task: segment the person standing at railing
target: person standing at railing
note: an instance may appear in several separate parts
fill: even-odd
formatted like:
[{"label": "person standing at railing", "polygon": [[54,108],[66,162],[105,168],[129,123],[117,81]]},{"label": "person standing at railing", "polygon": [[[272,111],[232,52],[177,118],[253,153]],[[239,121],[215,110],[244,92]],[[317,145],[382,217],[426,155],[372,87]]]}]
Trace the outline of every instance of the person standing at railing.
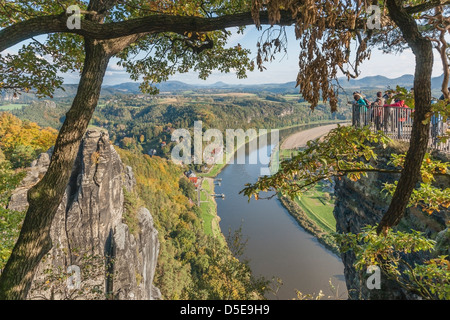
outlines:
[{"label": "person standing at railing", "polygon": [[381,130],[383,125],[383,107],[385,104],[385,98],[383,98],[383,94],[380,90],[380,92],[377,92],[377,97],[375,101],[374,101],[372,105],[373,113],[373,119],[375,123],[376,127],[377,130]]},{"label": "person standing at railing", "polygon": [[[437,146],[439,142],[439,138],[443,133],[443,120],[442,116],[438,113],[434,112],[431,118],[431,133],[432,141],[433,145]],[[439,100],[445,100],[445,99],[444,95],[442,95]],[[439,102],[435,100],[432,100],[432,104],[435,104]]]},{"label": "person standing at railing", "polygon": [[386,133],[396,134],[398,139],[403,139],[403,125],[407,122],[410,110],[408,106],[406,105],[404,100],[395,100],[395,102],[385,106],[384,114],[385,130]]},{"label": "person standing at railing", "polygon": [[395,97],[394,99],[395,93],[392,91],[388,91],[390,90],[386,91],[384,95],[383,96],[384,100],[385,98],[385,104],[391,104],[395,103]]},{"label": "person standing at railing", "polygon": [[384,96],[382,97],[385,99],[385,103],[383,106],[383,122],[384,132],[387,133],[391,131],[391,128],[393,124],[392,117],[393,110],[389,106],[390,104],[394,102],[394,93],[389,91],[386,91]]},{"label": "person standing at railing", "polygon": [[409,107],[404,103],[404,100],[401,100],[396,103],[399,105],[398,112],[398,129],[399,139],[403,139],[406,137],[403,137],[403,127],[406,122],[408,118],[408,111]]},{"label": "person standing at railing", "polygon": [[354,92],[353,95],[354,99],[353,104],[354,122],[353,124],[358,127],[360,127],[363,125],[367,125],[367,113],[368,109],[367,108],[368,106],[362,95],[358,92]]}]

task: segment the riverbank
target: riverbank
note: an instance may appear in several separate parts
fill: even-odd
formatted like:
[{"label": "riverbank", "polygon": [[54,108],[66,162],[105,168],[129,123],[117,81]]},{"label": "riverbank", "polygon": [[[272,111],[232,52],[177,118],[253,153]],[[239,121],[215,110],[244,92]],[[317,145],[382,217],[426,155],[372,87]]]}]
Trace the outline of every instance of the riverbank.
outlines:
[{"label": "riverbank", "polygon": [[[309,129],[305,131],[301,131],[293,134],[286,138],[280,145],[280,149],[294,149],[298,148],[305,147],[308,141],[317,139],[322,137],[333,129],[337,128],[338,124],[332,124],[328,125],[324,125]],[[346,122],[340,124],[345,125],[348,123]]]},{"label": "riverbank", "polygon": [[297,222],[303,229],[311,234],[327,249],[336,255],[340,256],[339,250],[336,244],[333,236],[329,233],[325,231],[314,222],[297,203],[289,198],[283,196],[279,193],[278,198],[280,202],[283,206],[289,213]]},{"label": "riverbank", "polygon": [[[213,195],[215,194],[214,185],[214,179],[227,165],[238,149],[249,142],[247,138],[245,143],[235,147],[234,152],[230,154],[224,154],[225,161],[221,164],[213,165],[208,173],[199,174],[202,180],[202,189],[208,190],[211,203],[202,202],[205,221],[205,231],[216,236],[220,234],[223,239],[225,238],[219,224],[220,218],[217,213],[217,205],[216,200]],[[294,200],[283,197],[279,195],[279,199],[281,204],[303,229],[314,236],[328,250],[335,254],[339,255],[338,249],[330,232],[333,230],[326,230],[320,227],[320,223],[317,223],[319,219],[309,212],[309,215],[301,205]],[[316,127],[291,134],[281,140],[276,148],[275,153],[279,152],[277,147],[294,145],[300,147],[309,140],[318,138],[324,135],[337,126],[337,123],[322,122],[320,123],[312,123],[286,128],[279,129],[280,131],[317,125]],[[273,163],[274,153],[271,153],[271,168]],[[338,124],[345,124],[345,121]],[[284,143],[289,140],[289,144]],[[209,184],[204,186],[205,182]]]},{"label": "riverbank", "polygon": [[[246,141],[240,144],[241,145],[236,145],[232,153],[228,153],[224,150],[224,159],[221,163],[213,165],[207,172],[203,173],[198,173],[198,176],[203,177],[215,178],[228,164],[239,148],[245,145],[261,136],[259,132],[254,138],[250,140],[246,137]],[[344,124],[349,121],[322,121],[320,122],[313,122],[275,129],[271,130],[279,130],[281,134],[283,131],[312,126],[319,127],[330,125],[337,126],[337,124]]]},{"label": "riverbank", "polygon": [[[281,279],[283,284],[279,289],[275,286],[277,293],[268,295],[266,299],[297,299],[296,291],[313,294],[321,290],[326,294],[330,289],[330,278],[334,285],[345,289],[342,262],[339,257],[323,245],[313,236],[298,224],[277,197],[265,200],[252,201],[238,192],[248,183],[254,183],[261,175],[261,169],[267,168],[266,164],[258,163],[254,165],[250,164],[251,159],[257,154],[269,153],[275,144],[265,144],[262,138],[263,143],[255,150],[246,150],[245,154],[239,157],[241,164],[227,166],[218,176],[222,181],[221,185],[215,184],[216,193],[227,195],[224,201],[217,199],[218,214],[221,218],[220,226],[226,236],[236,231],[240,232],[244,245],[241,256],[243,260],[247,260],[254,276],[261,275],[268,279]],[[288,131],[282,136],[287,136],[295,132]]]},{"label": "riverbank", "polygon": [[210,235],[219,240],[225,242],[225,238],[220,228],[220,218],[217,213],[217,204],[216,200],[214,196],[215,192],[214,187],[214,178],[201,178],[201,185],[199,186],[201,189],[199,193],[200,197],[200,207],[202,215],[202,219],[204,222],[204,228],[205,234]]},{"label": "riverbank", "polygon": [[[311,234],[330,251],[339,256],[339,250],[331,233],[335,231],[335,222],[329,209],[325,207],[333,204],[328,202],[321,205],[311,206],[311,203],[321,200],[317,195],[303,194],[295,199],[291,199],[278,194],[278,198],[281,203],[302,228]],[[296,132],[280,142],[280,150],[277,150],[278,154],[274,154],[271,160],[271,172],[276,173],[280,160],[279,158],[283,150],[305,148],[308,141],[320,138],[327,134],[329,131],[337,127],[337,123],[330,125],[326,125],[314,128],[304,131]],[[341,124],[346,126],[346,123]]]}]

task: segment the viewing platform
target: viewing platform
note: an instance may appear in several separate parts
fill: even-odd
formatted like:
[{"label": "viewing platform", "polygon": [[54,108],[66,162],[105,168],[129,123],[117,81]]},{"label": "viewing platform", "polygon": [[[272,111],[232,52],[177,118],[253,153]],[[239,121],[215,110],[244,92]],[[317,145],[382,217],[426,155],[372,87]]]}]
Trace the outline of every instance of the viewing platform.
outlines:
[{"label": "viewing platform", "polygon": [[[366,106],[354,103],[352,105],[352,125],[361,128],[368,125],[373,132],[382,131],[390,138],[396,140],[409,141],[411,137],[413,121],[413,109],[406,106],[396,106],[388,105],[380,106],[374,105],[370,106]],[[444,122],[441,117],[432,116],[431,120],[429,146],[430,150],[437,150],[444,153],[450,153],[450,139],[444,143],[439,139],[449,128],[449,122]]]}]

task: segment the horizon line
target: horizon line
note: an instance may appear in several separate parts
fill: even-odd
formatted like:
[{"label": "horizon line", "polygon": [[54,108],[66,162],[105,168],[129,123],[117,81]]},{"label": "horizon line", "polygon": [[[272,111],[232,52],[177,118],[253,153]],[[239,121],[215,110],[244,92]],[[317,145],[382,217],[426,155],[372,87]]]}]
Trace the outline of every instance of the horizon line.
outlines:
[{"label": "horizon line", "polygon": [[[231,86],[247,86],[270,85],[279,85],[291,83],[295,83],[295,81],[279,82],[257,83],[245,84],[231,83],[227,83],[223,81],[217,81],[213,83],[206,83],[208,81],[204,79],[205,83],[189,83],[179,80],[170,80],[158,83],[153,84],[155,85],[165,83],[176,82],[194,86],[209,86],[217,84],[221,84]],[[346,81],[346,82],[363,80],[369,78],[381,77],[385,78],[389,80],[393,80],[401,78],[406,76],[410,76],[414,77],[414,74],[405,74],[400,76],[392,78],[382,75],[366,76],[362,78],[351,79],[347,79],[347,77],[339,77],[336,79]],[[137,84],[142,83],[138,81],[126,81],[121,83],[113,84],[105,84],[101,87],[110,87],[117,86],[130,83]],[[78,85],[78,83],[64,83],[64,85]],[[443,73],[438,76],[432,76],[432,79],[442,77]]]}]

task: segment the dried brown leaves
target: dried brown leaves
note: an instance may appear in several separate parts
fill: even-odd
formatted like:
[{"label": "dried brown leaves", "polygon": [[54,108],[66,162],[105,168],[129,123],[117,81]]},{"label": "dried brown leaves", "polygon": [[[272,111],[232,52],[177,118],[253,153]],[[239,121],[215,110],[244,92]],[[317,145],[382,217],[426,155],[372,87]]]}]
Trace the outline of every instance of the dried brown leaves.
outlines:
[{"label": "dried brown leaves", "polygon": [[[332,111],[337,110],[337,90],[333,81],[338,77],[338,71],[342,72],[348,77],[356,77],[358,72],[358,66],[366,59],[371,56],[367,46],[366,40],[358,31],[361,18],[365,13],[365,8],[369,5],[365,1],[335,0],[252,0],[252,14],[257,26],[260,27],[259,15],[261,11],[267,11],[269,18],[269,22],[273,25],[280,22],[282,10],[290,12],[295,21],[295,33],[300,45],[299,64],[299,71],[297,79],[297,85],[305,99],[310,102],[313,110],[321,100],[329,102]],[[268,41],[258,46],[257,66],[263,71],[263,62],[268,61],[274,46],[276,51],[283,45],[281,42]],[[351,62],[351,48],[352,40],[356,41],[358,48]]]}]

